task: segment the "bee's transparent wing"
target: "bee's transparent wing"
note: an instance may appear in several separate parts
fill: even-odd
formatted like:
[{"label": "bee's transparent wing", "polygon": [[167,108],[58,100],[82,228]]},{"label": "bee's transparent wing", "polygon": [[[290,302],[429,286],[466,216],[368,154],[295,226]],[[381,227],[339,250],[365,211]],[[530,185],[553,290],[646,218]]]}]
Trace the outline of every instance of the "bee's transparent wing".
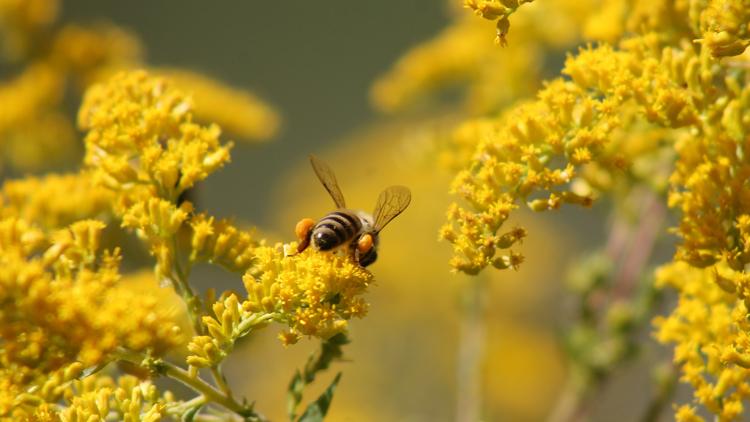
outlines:
[{"label": "bee's transparent wing", "polygon": [[344,197],[338,185],[335,175],[329,166],[312,154],[309,157],[311,165],[319,179],[334,201],[338,208],[346,208]]},{"label": "bee's transparent wing", "polygon": [[388,223],[405,210],[409,204],[411,199],[411,194],[409,189],[403,186],[390,186],[383,191],[379,196],[373,213],[374,223],[374,228],[376,232],[380,232]]}]

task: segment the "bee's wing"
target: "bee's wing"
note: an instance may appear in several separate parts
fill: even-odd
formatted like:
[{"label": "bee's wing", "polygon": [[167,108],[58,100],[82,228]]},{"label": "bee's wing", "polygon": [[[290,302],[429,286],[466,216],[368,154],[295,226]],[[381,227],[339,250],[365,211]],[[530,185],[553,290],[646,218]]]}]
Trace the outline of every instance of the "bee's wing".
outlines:
[{"label": "bee's wing", "polygon": [[409,189],[403,186],[390,186],[383,191],[379,196],[373,213],[374,223],[374,228],[376,232],[380,232],[388,223],[405,210],[409,204],[411,199],[411,194]]},{"label": "bee's wing", "polygon": [[338,185],[335,175],[329,166],[312,154],[309,157],[311,165],[319,179],[334,201],[336,206],[339,208],[346,208],[344,197]]}]

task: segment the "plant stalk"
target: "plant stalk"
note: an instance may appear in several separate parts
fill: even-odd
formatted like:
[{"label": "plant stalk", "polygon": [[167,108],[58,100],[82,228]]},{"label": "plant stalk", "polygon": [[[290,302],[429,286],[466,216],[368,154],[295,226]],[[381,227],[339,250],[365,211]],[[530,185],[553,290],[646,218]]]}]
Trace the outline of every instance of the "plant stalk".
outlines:
[{"label": "plant stalk", "polygon": [[486,281],[482,276],[470,278],[470,283],[463,296],[462,316],[458,354],[456,420],[458,422],[476,422],[481,420],[482,410],[482,369],[485,351],[486,327]]},{"label": "plant stalk", "polygon": [[129,350],[123,348],[119,348],[116,353],[117,358],[137,365],[154,373],[168,377],[178,381],[197,392],[202,394],[208,402],[215,403],[229,410],[250,421],[261,421],[265,420],[262,416],[253,411],[252,407],[245,406],[239,403],[233,398],[218,390],[198,377],[193,377],[185,370],[172,363],[161,359],[150,357],[142,353]]},{"label": "plant stalk", "polygon": [[[661,228],[666,218],[666,207],[657,194],[644,190],[633,194],[642,203],[635,226],[619,218],[613,221],[605,248],[606,255],[615,262],[612,287],[608,295],[597,295],[591,298],[593,309],[601,309],[613,300],[628,300],[633,296],[640,276],[648,264],[659,236]],[[608,373],[597,379],[578,375],[573,371],[547,420],[549,422],[573,422],[585,420],[593,391],[597,385],[605,384]]]}]

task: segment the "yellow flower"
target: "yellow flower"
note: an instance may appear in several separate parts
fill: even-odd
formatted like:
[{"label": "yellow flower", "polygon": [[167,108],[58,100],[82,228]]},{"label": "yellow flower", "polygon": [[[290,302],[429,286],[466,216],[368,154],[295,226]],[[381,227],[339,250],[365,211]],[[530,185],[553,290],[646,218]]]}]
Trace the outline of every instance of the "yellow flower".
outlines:
[{"label": "yellow flower", "polygon": [[32,45],[33,34],[48,27],[56,19],[59,5],[58,0],[0,0],[0,32],[4,51],[11,59],[17,59],[27,54]]},{"label": "yellow flower", "polygon": [[700,14],[700,25],[703,32],[703,42],[714,57],[731,56],[742,54],[750,43],[750,2],[746,0],[709,0],[707,8]]},{"label": "yellow flower", "polygon": [[243,273],[250,267],[255,256],[255,249],[259,244],[254,235],[254,231],[241,230],[232,225],[230,221],[223,219],[217,221],[205,214],[199,214],[191,217],[190,224],[192,230],[191,239],[191,253],[190,258],[191,262],[207,261],[224,267],[232,271]]},{"label": "yellow flower", "polygon": [[141,62],[143,54],[141,43],[136,36],[121,28],[111,25],[102,24],[89,27],[69,24],[59,29],[51,41],[49,61],[61,70],[74,76],[79,85],[79,89],[85,88],[116,69],[130,68]]},{"label": "yellow flower", "polygon": [[675,418],[676,422],[704,422],[703,418],[695,414],[695,409],[688,405],[683,405],[676,409]]},{"label": "yellow flower", "polygon": [[[669,316],[655,318],[656,338],[663,343],[675,343],[674,362],[681,366],[682,380],[692,384],[696,401],[723,420],[736,420],[742,412],[742,401],[747,399],[750,395],[747,383],[750,378],[750,356],[746,352],[750,346],[750,324],[747,320],[746,294],[735,295],[734,291],[736,283],[747,286],[748,276],[734,271],[722,264],[715,269],[695,269],[682,261],[661,266],[656,275],[657,286],[675,288],[680,294],[679,303]],[[697,420],[692,408],[683,406],[678,409],[676,419],[681,420]]]},{"label": "yellow flower", "polygon": [[472,10],[478,15],[489,20],[497,20],[497,34],[496,43],[507,45],[506,37],[510,23],[508,18],[522,5],[534,0],[464,0],[464,6]]},{"label": "yellow flower", "polygon": [[240,303],[235,294],[229,294],[224,298],[214,303],[212,307],[213,316],[204,316],[202,320],[206,327],[208,335],[194,337],[188,345],[188,349],[192,354],[187,357],[187,363],[193,368],[210,367],[215,367],[225,359],[232,351],[237,340],[247,335],[253,330],[263,326],[274,316],[269,313],[255,313],[246,311],[244,303]]},{"label": "yellow flower", "polygon": [[[513,16],[514,33],[512,42],[504,48],[497,48],[487,36],[492,23],[469,16],[459,16],[445,29],[431,39],[415,47],[398,60],[391,70],[379,78],[373,86],[370,95],[373,102],[380,109],[388,112],[399,111],[414,103],[421,104],[425,97],[447,87],[458,86],[465,90],[464,108],[474,114],[494,113],[500,108],[531,94],[539,88],[542,75],[545,70],[545,56],[554,52],[561,53],[564,48],[573,46],[580,40],[582,25],[599,1],[548,0],[529,7],[520,7]],[[479,4],[497,5],[501,2],[468,2],[480,8]]]},{"label": "yellow flower", "polygon": [[373,280],[371,274],[348,257],[335,254],[315,251],[311,248],[302,253],[291,256],[284,256],[284,248],[293,249],[296,244],[272,247],[262,246],[255,248],[253,262],[243,278],[248,297],[243,302],[233,293],[227,293],[211,306],[213,315],[203,317],[202,321],[207,329],[206,335],[195,336],[187,347],[191,353],[186,361],[193,368],[216,367],[231,353],[237,340],[273,321],[287,325],[289,329],[280,333],[279,338],[286,345],[296,343],[303,335],[327,339],[346,331],[348,319],[365,316],[368,306],[362,297]]},{"label": "yellow flower", "polygon": [[196,73],[177,69],[155,69],[155,74],[162,75],[173,82],[177,87],[192,96],[195,103],[195,117],[201,121],[214,122],[230,133],[246,140],[257,139],[266,139],[275,134],[279,125],[279,117],[276,111],[249,92],[235,88],[231,88],[207,77]]},{"label": "yellow flower", "polygon": [[[242,306],[245,312],[273,314],[273,320],[288,325],[289,330],[280,336],[285,345],[294,343],[302,336],[311,336],[326,339],[347,330],[347,321],[352,318],[361,318],[367,313],[368,305],[362,296],[373,281],[373,275],[348,257],[330,253],[322,253],[310,248],[303,252],[292,256],[285,256],[281,244],[274,247],[260,247],[255,250],[256,260],[242,279],[249,296]],[[293,244],[287,246],[292,250],[297,246]]]},{"label": "yellow flower", "polygon": [[[160,355],[181,343],[181,335],[174,321],[175,310],[158,306],[164,302],[133,290],[122,282],[118,269],[120,258],[118,250],[100,252],[100,239],[104,224],[94,220],[83,220],[47,236],[24,221],[14,218],[0,219],[0,264],[4,269],[0,275],[0,300],[7,305],[0,316],[0,336],[4,344],[0,357],[10,375],[11,382],[23,389],[30,386],[44,384],[55,371],[62,370],[71,362],[79,362],[80,368],[103,364],[117,347],[127,347],[133,350],[150,350]],[[66,380],[73,377],[71,368],[67,370]]]},{"label": "yellow flower", "polygon": [[9,132],[16,126],[28,121],[41,114],[45,110],[58,102],[63,94],[63,80],[53,67],[43,63],[35,63],[27,68],[15,78],[0,85],[0,103],[5,104],[0,115],[0,136],[4,137]]},{"label": "yellow flower", "polygon": [[61,228],[76,221],[91,218],[104,218],[111,213],[111,202],[114,196],[108,190],[94,185],[88,175],[82,174],[66,174],[62,175],[50,174],[40,178],[32,177],[15,180],[9,180],[4,183],[0,195],[0,215],[7,217],[13,216],[38,225],[42,228],[50,230]]},{"label": "yellow flower", "polygon": [[118,74],[106,84],[96,85],[88,90],[79,114],[79,125],[88,132],[86,139],[86,163],[94,172],[95,178],[106,186],[123,193],[140,184],[150,185],[160,197],[173,201],[184,191],[228,162],[230,145],[222,146],[219,142],[220,129],[216,126],[203,127],[192,122],[192,105],[189,99],[163,79],[150,77],[143,71]]},{"label": "yellow flower", "polygon": [[[160,393],[152,382],[140,380],[133,376],[122,376],[115,380],[106,376],[93,376],[81,381],[74,381],[68,389],[62,408],[50,407],[43,407],[37,410],[34,416],[37,420],[43,421],[74,420],[94,420],[115,418],[121,420],[148,422],[153,422],[164,420],[169,414],[170,408],[179,405],[170,392]],[[40,411],[49,413],[49,419],[40,418]]]}]

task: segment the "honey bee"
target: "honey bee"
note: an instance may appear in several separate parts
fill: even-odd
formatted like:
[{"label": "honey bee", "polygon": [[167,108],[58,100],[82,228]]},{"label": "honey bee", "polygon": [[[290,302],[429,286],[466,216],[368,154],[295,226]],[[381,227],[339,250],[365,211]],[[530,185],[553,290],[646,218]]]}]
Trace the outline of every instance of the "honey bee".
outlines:
[{"label": "honey bee", "polygon": [[346,247],[356,261],[364,268],[377,260],[377,249],[379,242],[379,234],[386,225],[405,210],[411,199],[411,194],[409,189],[403,186],[391,186],[383,190],[379,196],[372,215],[362,211],[348,209],[334,174],[329,166],[313,155],[309,155],[310,162],[318,178],[332,198],[337,208],[316,222],[310,218],[300,219],[295,228],[295,232],[300,242],[296,253],[303,252],[311,243],[318,251],[327,251],[339,248]]}]

